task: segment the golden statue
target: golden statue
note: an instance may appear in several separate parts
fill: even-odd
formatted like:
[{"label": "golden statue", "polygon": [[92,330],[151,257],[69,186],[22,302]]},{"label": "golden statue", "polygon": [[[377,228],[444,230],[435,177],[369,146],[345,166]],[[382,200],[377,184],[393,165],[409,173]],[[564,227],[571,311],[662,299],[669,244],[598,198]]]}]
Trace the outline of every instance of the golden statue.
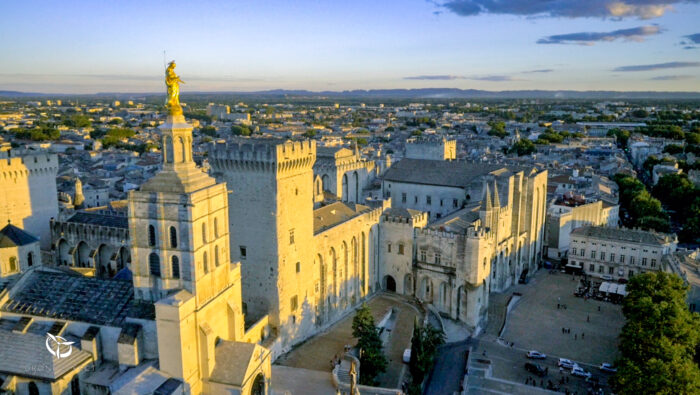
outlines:
[{"label": "golden statue", "polygon": [[171,61],[168,65],[165,72],[165,80],[167,91],[166,107],[168,110],[170,115],[175,116],[183,114],[182,108],[179,101],[179,83],[185,83],[180,78],[180,77],[175,74],[174,69],[176,66],[175,61]]}]

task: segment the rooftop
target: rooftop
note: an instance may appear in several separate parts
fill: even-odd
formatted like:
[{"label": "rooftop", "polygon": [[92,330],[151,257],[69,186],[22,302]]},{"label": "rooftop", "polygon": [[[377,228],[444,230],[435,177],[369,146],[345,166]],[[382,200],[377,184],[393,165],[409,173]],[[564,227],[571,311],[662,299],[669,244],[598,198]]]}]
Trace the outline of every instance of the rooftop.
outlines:
[{"label": "rooftop", "polygon": [[468,186],[474,181],[483,176],[493,173],[496,175],[502,175],[512,172],[524,171],[526,168],[514,167],[509,167],[498,164],[471,163],[459,161],[450,161],[415,159],[404,158],[400,161],[389,168],[383,177],[385,181],[391,181],[414,184],[434,185],[463,188]]},{"label": "rooftop", "polygon": [[673,242],[675,240],[675,236],[671,234],[661,233],[636,229],[622,228],[613,228],[597,226],[584,226],[571,231],[571,235],[592,237],[601,239],[636,243],[661,245]]},{"label": "rooftop", "polygon": [[335,202],[325,206],[314,210],[314,234],[317,234],[327,229],[337,225],[359,215],[370,207],[353,203]]},{"label": "rooftop", "polygon": [[9,223],[0,231],[0,248],[23,246],[29,244],[37,242],[38,238],[13,225]]},{"label": "rooftop", "polygon": [[131,282],[69,275],[63,273],[38,270],[34,270],[25,274],[26,278],[19,281],[8,300],[0,309],[7,312],[66,320],[77,321],[101,325],[121,326],[127,315],[132,315],[139,310],[143,310],[139,316],[148,316],[143,309],[137,309],[133,299],[133,287]]},{"label": "rooftop", "polygon": [[84,224],[96,225],[108,227],[121,228],[128,229],[128,217],[124,216],[117,216],[100,213],[82,212],[82,211],[76,213],[65,222],[81,223]]}]

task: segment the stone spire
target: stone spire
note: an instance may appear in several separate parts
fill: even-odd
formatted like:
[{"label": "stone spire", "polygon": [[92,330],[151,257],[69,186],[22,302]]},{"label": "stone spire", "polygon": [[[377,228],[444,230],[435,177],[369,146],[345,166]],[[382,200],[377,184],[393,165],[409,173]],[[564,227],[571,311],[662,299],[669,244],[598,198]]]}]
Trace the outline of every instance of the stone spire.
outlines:
[{"label": "stone spire", "polygon": [[485,210],[491,210],[492,206],[491,197],[489,187],[487,183],[484,183],[484,195],[482,201],[482,208]]},{"label": "stone spire", "polygon": [[499,208],[501,207],[498,191],[498,186],[496,181],[494,179],[494,201],[493,203],[494,207]]}]

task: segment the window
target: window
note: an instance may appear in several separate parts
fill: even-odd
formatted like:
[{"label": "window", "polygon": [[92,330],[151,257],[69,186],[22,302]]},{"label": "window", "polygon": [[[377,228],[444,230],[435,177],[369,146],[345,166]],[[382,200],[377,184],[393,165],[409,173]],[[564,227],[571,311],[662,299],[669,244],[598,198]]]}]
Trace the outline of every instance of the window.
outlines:
[{"label": "window", "polygon": [[427,260],[426,253],[426,251],[425,250],[421,250],[420,253],[420,260],[424,262]]},{"label": "window", "polygon": [[585,249],[582,248],[580,251],[580,256],[583,256],[581,257],[585,256]]},{"label": "window", "polygon": [[590,257],[593,259],[595,259],[596,255],[596,251],[591,251]]},{"label": "window", "polygon": [[202,233],[202,244],[207,243],[207,236],[206,227],[206,223],[202,223],[201,231]]},{"label": "window", "polygon": [[404,193],[402,193],[402,203],[406,203],[407,199],[407,195],[404,191]]},{"label": "window", "polygon": [[399,243],[398,248],[398,254],[400,255],[404,255],[404,245],[403,243]]},{"label": "window", "polygon": [[208,263],[208,255],[206,251],[203,254],[203,269],[205,274],[209,272]]},{"label": "window", "polygon": [[458,199],[453,199],[453,208],[457,208],[458,206]]},{"label": "window", "polygon": [[159,256],[154,252],[152,252],[149,256],[148,263],[149,261],[149,270],[151,275],[156,277],[160,277],[161,274]]},{"label": "window", "polygon": [[612,275],[613,273],[614,275],[614,266],[613,268],[612,266],[608,268],[608,274]]},{"label": "window", "polygon": [[180,273],[179,258],[176,256],[172,256],[171,261],[172,278],[180,278]]},{"label": "window", "polygon": [[435,253],[435,264],[440,264],[441,262],[441,254],[439,253]]},{"label": "window", "polygon": [[215,246],[215,266],[218,267],[220,263],[219,256],[219,245]]},{"label": "window", "polygon": [[387,243],[387,252],[390,253],[391,253],[391,243]]},{"label": "window", "polygon": [[417,194],[414,198],[414,203],[417,204],[418,202],[418,198]]},{"label": "window", "polygon": [[296,295],[292,297],[290,301],[290,308],[292,312],[295,312],[297,310],[298,306],[298,298]]},{"label": "window", "polygon": [[600,252],[600,260],[603,261],[605,260],[605,254],[604,252]]},{"label": "window", "polygon": [[27,255],[27,266],[31,267],[33,264],[33,253],[31,252],[30,251]]},{"label": "window", "polygon": [[656,259],[651,259],[651,267],[655,267],[656,265]]},{"label": "window", "polygon": [[244,246],[239,246],[240,252],[240,256],[241,260],[245,260],[247,256],[247,248]]},{"label": "window", "polygon": [[291,229],[289,232],[289,243],[290,245],[294,244],[295,241],[294,236],[294,229]]},{"label": "window", "polygon": [[599,268],[599,273],[604,273],[604,265],[600,265]]},{"label": "window", "polygon": [[589,266],[589,271],[591,272],[595,272],[595,266],[592,262]]},{"label": "window", "polygon": [[431,205],[431,197],[432,196],[428,195],[426,197],[426,203],[427,205]]},{"label": "window", "polygon": [[301,266],[300,262],[296,262],[296,273],[300,273],[300,264]]},{"label": "window", "polygon": [[577,252],[577,249],[576,248],[572,248],[572,255],[575,256],[576,256]]},{"label": "window", "polygon": [[610,255],[610,262],[615,262],[615,255],[616,254],[612,253]]},{"label": "window", "polygon": [[13,256],[14,257],[10,257],[9,262],[10,268],[10,272],[14,272],[17,271],[17,258]]},{"label": "window", "polygon": [[218,238],[219,236],[218,220],[219,219],[215,217],[214,220],[214,232],[215,238]]},{"label": "window", "polygon": [[156,237],[155,228],[153,225],[149,225],[148,232],[148,245],[151,246],[155,246],[156,244]]},{"label": "window", "polygon": [[624,263],[625,261],[625,255],[620,255],[620,263]]},{"label": "window", "polygon": [[177,242],[177,232],[175,228],[176,227],[171,226],[169,229],[170,235],[170,247],[173,248],[177,248],[178,243]]},{"label": "window", "polygon": [[629,271],[629,276],[630,278],[634,276],[634,271],[632,270]]},{"label": "window", "polygon": [[442,208],[443,204],[443,199],[440,199],[440,205]]},{"label": "window", "polygon": [[647,258],[645,257],[643,258],[642,259],[642,266],[646,266],[647,264]]},{"label": "window", "polygon": [[635,263],[635,260],[633,256],[631,257],[630,258],[630,264],[634,265],[633,264]]}]

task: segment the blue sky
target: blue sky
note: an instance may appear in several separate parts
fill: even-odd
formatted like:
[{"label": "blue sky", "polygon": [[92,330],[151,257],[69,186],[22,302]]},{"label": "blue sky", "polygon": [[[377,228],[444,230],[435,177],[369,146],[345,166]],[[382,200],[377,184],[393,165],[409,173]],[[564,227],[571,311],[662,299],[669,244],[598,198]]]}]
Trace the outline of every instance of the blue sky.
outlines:
[{"label": "blue sky", "polygon": [[356,89],[446,87],[493,90],[532,89],[700,91],[700,0],[385,0],[363,1],[334,0],[130,1],[24,1],[0,2],[0,89],[57,93],[126,92],[152,92],[162,90],[163,51],[178,63],[177,71],[186,83],[182,91],[243,91],[273,89],[337,90]]}]

